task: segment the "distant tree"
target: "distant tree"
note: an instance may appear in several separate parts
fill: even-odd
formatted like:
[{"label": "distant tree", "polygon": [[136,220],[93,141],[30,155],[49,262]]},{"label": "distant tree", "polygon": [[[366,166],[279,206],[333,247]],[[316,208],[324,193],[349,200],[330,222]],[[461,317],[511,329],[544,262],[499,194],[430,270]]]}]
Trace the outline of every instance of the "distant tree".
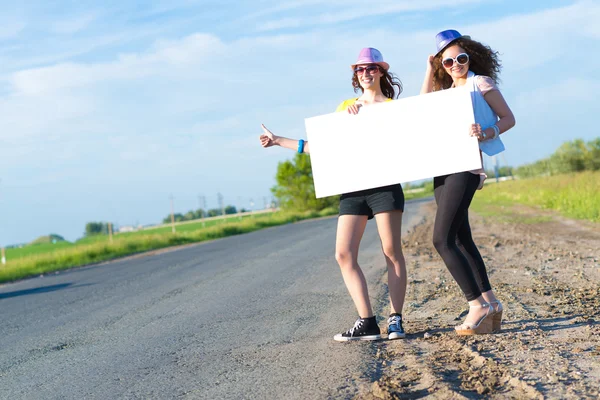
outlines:
[{"label": "distant tree", "polygon": [[219,209],[211,209],[209,210],[208,211],[208,217],[213,217],[221,215],[221,210]]},{"label": "distant tree", "polygon": [[56,242],[65,241],[64,237],[61,237],[63,236],[57,234],[51,233],[49,236],[49,238],[52,242]]},{"label": "distant tree", "polygon": [[[498,176],[501,177],[508,177],[513,176],[513,167],[507,166],[503,166],[499,168],[498,169]],[[492,170],[486,170],[485,172],[488,176],[490,178],[494,178],[496,173],[494,169],[490,169]]]},{"label": "distant tree", "polygon": [[186,221],[190,221],[196,219],[196,215],[194,211],[188,211],[183,217],[184,220]]},{"label": "distant tree", "polygon": [[[180,213],[176,213],[172,216],[175,218],[173,218],[175,222],[179,222],[184,221],[184,216]],[[170,214],[163,218],[163,224],[169,224],[172,222],[171,219],[171,214]]]},{"label": "distant tree", "polygon": [[588,142],[587,145],[588,149],[588,153],[585,161],[586,169],[589,170],[600,170],[600,137],[595,139]]},{"label": "distant tree", "polygon": [[564,142],[551,157],[556,160],[560,172],[571,172],[584,171],[586,164],[586,158],[588,151],[587,147],[583,140],[577,139],[571,142]]},{"label": "distant tree", "polygon": [[232,214],[236,214],[237,212],[237,210],[235,206],[229,205],[225,207],[225,214],[227,215]]},{"label": "distant tree", "polygon": [[315,192],[311,165],[309,156],[297,153],[292,161],[279,162],[276,177],[276,185],[271,190],[273,194],[277,197],[282,208],[298,210],[320,210],[328,207],[337,206],[339,196],[334,196],[317,199],[315,196]]},{"label": "distant tree", "polygon": [[102,222],[88,222],[85,227],[85,233],[84,233],[86,237],[101,234],[108,234],[108,223]]},{"label": "distant tree", "polygon": [[41,244],[56,243],[65,241],[65,240],[62,236],[55,234],[49,234],[51,235],[43,236],[39,237],[30,243],[29,242],[30,245]]},{"label": "distant tree", "polygon": [[516,174],[523,177],[546,175],[551,175],[589,170],[596,170],[600,169],[600,138],[596,138],[586,143],[582,139],[578,139],[568,142],[563,143],[552,155],[548,157],[530,164],[523,165],[516,169]]},{"label": "distant tree", "polygon": [[402,185],[404,190],[407,190],[420,188],[429,189],[430,185],[432,190],[433,186],[433,181],[434,180],[430,179],[429,180],[425,180],[418,182],[409,182],[405,183]]}]

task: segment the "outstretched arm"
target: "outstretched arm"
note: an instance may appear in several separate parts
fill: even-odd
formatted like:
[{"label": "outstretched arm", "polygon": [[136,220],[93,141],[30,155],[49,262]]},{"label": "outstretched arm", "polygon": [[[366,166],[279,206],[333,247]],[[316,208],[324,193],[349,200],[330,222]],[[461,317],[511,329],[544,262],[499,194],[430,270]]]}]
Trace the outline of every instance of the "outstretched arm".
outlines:
[{"label": "outstretched arm", "polygon": [[[259,137],[262,147],[280,146],[286,148],[297,151],[299,142],[299,140],[286,138],[287,137],[278,136],[274,134],[262,124],[261,125],[263,132]],[[309,149],[309,145],[306,140],[304,143],[304,153],[310,153]]]}]

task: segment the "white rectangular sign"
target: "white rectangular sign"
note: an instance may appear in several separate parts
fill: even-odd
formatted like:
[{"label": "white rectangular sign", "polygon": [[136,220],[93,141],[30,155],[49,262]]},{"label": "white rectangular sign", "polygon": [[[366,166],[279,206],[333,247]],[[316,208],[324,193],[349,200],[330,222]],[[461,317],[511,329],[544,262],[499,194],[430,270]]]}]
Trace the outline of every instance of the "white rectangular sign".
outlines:
[{"label": "white rectangular sign", "polygon": [[481,164],[477,139],[469,136],[469,129],[474,120],[470,93],[461,87],[364,107],[356,115],[340,112],[305,119],[307,138],[310,144],[310,153],[315,189],[317,198],[422,179],[480,168]]}]

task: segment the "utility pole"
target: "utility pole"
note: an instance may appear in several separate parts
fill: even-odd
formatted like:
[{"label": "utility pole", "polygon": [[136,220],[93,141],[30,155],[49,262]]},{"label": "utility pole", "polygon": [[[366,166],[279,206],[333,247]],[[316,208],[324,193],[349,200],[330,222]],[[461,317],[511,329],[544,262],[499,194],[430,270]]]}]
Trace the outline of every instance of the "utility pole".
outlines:
[{"label": "utility pole", "polygon": [[241,221],[242,219],[241,208],[242,210],[241,205],[242,201],[240,196],[238,196],[238,209],[237,209],[239,220]]},{"label": "utility pole", "polygon": [[109,239],[109,243],[113,244],[113,240],[112,223],[110,222],[108,222],[108,227]]},{"label": "utility pole", "polygon": [[[1,247],[1,252],[0,263],[4,265],[6,264],[5,249],[4,247]],[[1,183],[1,178],[0,181]]]},{"label": "utility pole", "polygon": [[254,209],[253,210],[254,204],[254,202],[252,198],[250,200],[250,209],[251,217],[253,217],[253,213]]},{"label": "utility pole", "polygon": [[202,218],[202,227],[205,227],[205,222],[204,220],[207,212],[206,207],[206,198],[204,195],[200,195],[199,198],[200,207],[202,211],[201,220]]},{"label": "utility pole", "polygon": [[266,196],[263,196],[264,204],[264,209],[266,210],[268,207],[268,201]]},{"label": "utility pole", "polygon": [[173,197],[171,194],[170,199],[171,213],[171,217],[172,233],[175,233],[176,231],[175,227],[174,212]]},{"label": "utility pole", "polygon": [[508,164],[505,156],[504,153],[500,153],[504,166],[506,166],[508,168],[508,172],[511,178],[511,180],[514,180],[513,168],[508,165],[510,164]]},{"label": "utility pole", "polygon": [[221,214],[224,218],[225,216],[225,210],[224,206],[223,197],[221,193],[220,192],[217,194],[219,206],[219,209],[220,207],[222,214]]},{"label": "utility pole", "polygon": [[492,157],[494,161],[494,170],[496,181],[497,184],[499,181],[499,161],[497,157],[498,156],[492,156]]}]

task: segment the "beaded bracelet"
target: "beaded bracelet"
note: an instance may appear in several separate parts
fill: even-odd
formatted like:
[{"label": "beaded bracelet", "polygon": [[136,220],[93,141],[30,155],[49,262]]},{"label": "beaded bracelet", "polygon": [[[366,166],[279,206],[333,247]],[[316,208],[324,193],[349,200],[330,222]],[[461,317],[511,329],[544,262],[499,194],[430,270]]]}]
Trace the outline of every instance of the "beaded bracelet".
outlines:
[{"label": "beaded bracelet", "polygon": [[494,135],[493,139],[495,139],[499,136],[500,132],[500,131],[496,124],[492,125],[491,127],[494,131]]}]

